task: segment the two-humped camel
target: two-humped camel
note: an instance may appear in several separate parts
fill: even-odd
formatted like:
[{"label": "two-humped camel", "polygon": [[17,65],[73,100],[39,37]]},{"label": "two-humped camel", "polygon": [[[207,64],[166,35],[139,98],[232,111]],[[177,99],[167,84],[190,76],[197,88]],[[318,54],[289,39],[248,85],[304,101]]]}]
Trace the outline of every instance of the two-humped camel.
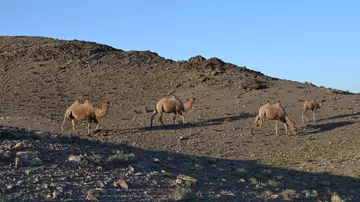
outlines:
[{"label": "two-humped camel", "polygon": [[187,99],[184,103],[179,100],[174,94],[172,97],[168,98],[165,97],[160,100],[156,105],[154,109],[155,110],[148,110],[146,107],[146,112],[153,112],[153,114],[151,117],[151,126],[152,128],[154,116],[155,117],[159,112],[159,121],[163,126],[162,115],[164,113],[173,113],[174,115],[173,119],[173,123],[175,123],[176,116],[178,113],[181,117],[183,123],[186,123],[185,120],[183,113],[191,109],[193,105],[195,98],[191,97]]},{"label": "two-humped camel", "polygon": [[307,116],[306,115],[307,110],[312,111],[313,115],[313,120],[315,124],[316,122],[315,114],[316,110],[316,109],[320,109],[322,105],[323,101],[324,103],[325,101],[322,96],[320,100],[318,103],[316,98],[312,100],[305,100],[303,104],[302,115],[302,123],[304,126],[304,116],[306,119],[308,123],[309,121]]},{"label": "two-humped camel", "polygon": [[255,121],[252,127],[251,128],[251,134],[253,134],[253,130],[259,120],[259,126],[262,134],[262,125],[265,117],[268,120],[276,120],[276,124],[275,128],[276,132],[276,135],[278,135],[278,123],[279,119],[282,123],[284,123],[286,134],[288,134],[288,130],[287,127],[289,126],[294,135],[296,135],[296,130],[297,130],[294,122],[290,119],[279,101],[275,104],[270,104],[268,100],[267,103],[261,107],[260,108],[258,114],[255,119]]},{"label": "two-humped camel", "polygon": [[63,123],[61,127],[61,131],[63,131],[64,127],[65,124],[67,120],[71,120],[72,124],[72,128],[74,132],[79,136],[79,132],[76,131],[75,126],[75,120],[87,120],[88,124],[88,135],[90,135],[90,130],[92,121],[93,122],[97,124],[97,125],[94,131],[95,132],[98,128],[100,124],[99,123],[97,119],[105,117],[107,114],[110,106],[110,102],[103,102],[101,108],[98,108],[94,106],[95,105],[88,100],[86,100],[82,105],[77,99],[66,111],[64,115],[64,118]]}]

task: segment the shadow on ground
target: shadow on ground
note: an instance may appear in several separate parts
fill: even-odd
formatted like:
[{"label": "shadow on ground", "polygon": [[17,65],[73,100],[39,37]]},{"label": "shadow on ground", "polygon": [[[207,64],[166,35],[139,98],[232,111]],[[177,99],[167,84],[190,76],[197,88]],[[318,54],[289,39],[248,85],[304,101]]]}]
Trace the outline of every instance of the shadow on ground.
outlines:
[{"label": "shadow on ground", "polygon": [[311,125],[307,125],[306,128],[307,129],[311,130],[306,133],[308,134],[315,134],[324,132],[333,130],[337,128],[347,126],[352,124],[355,122],[347,121],[344,121],[340,122],[334,122],[319,124]]},{"label": "shadow on ground", "polygon": [[155,122],[154,121],[152,129],[150,126],[138,128],[137,127],[138,131],[150,131],[155,130],[153,131],[164,130],[168,130],[181,129],[192,128],[209,126],[216,125],[221,125],[225,123],[247,118],[256,117],[252,114],[246,113],[242,113],[242,114],[234,116],[221,117],[213,119],[205,120],[200,122],[194,123],[188,123],[190,122],[183,124],[182,123],[176,124],[167,124],[163,126],[164,125],[154,125],[159,123]]},{"label": "shadow on ground", "polygon": [[360,118],[358,117],[360,114],[360,112],[356,112],[356,113],[343,114],[334,116],[327,118],[319,119],[318,121],[330,120],[342,118],[351,117],[356,118]]},{"label": "shadow on ground", "polygon": [[[327,173],[314,173],[263,165],[251,160],[234,160],[194,156],[164,151],[152,151],[121,144],[117,144],[76,137],[71,138],[56,134],[38,134],[13,128],[2,128],[1,133],[1,150],[7,144],[21,141],[24,146],[23,150],[35,152],[44,161],[44,169],[26,167],[22,168],[9,167],[8,164],[0,164],[0,179],[2,183],[0,187],[3,191],[8,184],[13,184],[14,180],[23,182],[16,185],[11,192],[4,191],[0,193],[1,198],[8,200],[19,198],[41,200],[43,196],[47,194],[47,190],[40,187],[45,183],[53,183],[57,185],[63,184],[63,191],[59,194],[57,199],[71,200],[83,200],[89,189],[102,187],[106,194],[99,195],[98,199],[108,201],[173,201],[177,199],[196,199],[206,201],[216,200],[220,197],[232,201],[256,201],[275,200],[308,201],[329,200],[335,192],[342,198],[351,201],[360,201],[360,180],[350,177],[334,175]],[[70,154],[78,155],[85,154],[89,157],[87,163],[81,168],[71,168],[69,164],[64,163]],[[176,185],[175,180],[178,173],[193,177],[197,180],[195,184],[187,183]],[[129,190],[114,188],[112,181],[122,178],[129,182]],[[117,153],[119,150],[123,160],[119,163],[110,163],[104,160]],[[339,122],[338,125],[322,125],[328,130],[335,127],[339,127]],[[135,158],[131,160],[124,158],[129,153],[134,154]],[[129,174],[128,165],[136,169],[133,174]],[[224,122],[227,118],[219,118],[217,122]],[[90,156],[100,158],[100,160],[91,160]],[[160,174],[150,175],[154,170]],[[202,122],[204,124],[217,121]],[[34,183],[35,178],[40,181]],[[105,183],[109,177],[109,183]],[[163,169],[166,173],[162,174]]]}]

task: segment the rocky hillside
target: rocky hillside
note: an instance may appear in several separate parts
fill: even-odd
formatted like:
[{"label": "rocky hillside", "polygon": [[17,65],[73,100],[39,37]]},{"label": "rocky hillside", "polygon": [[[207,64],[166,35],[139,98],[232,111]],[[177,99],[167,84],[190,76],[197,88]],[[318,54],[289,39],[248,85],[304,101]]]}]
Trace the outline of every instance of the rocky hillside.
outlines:
[{"label": "rocky hillside", "polygon": [[[358,135],[360,112],[360,98],[356,94],[303,83],[272,78],[259,72],[227,63],[218,58],[191,57],[186,61],[173,61],[148,51],[125,51],[92,42],[58,40],[40,37],[0,37],[0,156],[0,199],[9,200],[26,199],[37,200],[76,200],[93,199],[107,201],[167,201],[190,200],[217,201],[221,199],[227,201],[256,201],[275,200],[306,201],[360,201],[359,179],[360,169],[358,144],[360,140]],[[65,110],[76,99],[89,99],[98,105],[105,100],[111,101],[110,113],[100,121],[102,128],[91,136],[85,136],[86,124],[78,120],[76,126],[82,135],[78,137],[70,136],[70,122],[66,126],[65,132],[61,133],[60,128]],[[274,121],[265,121],[262,135],[257,129],[255,136],[249,133],[259,107],[268,101],[273,102],[280,100],[289,115],[296,123],[299,133],[295,136],[286,135],[281,123],[279,136],[274,135]],[[164,114],[165,127],[156,122],[150,129],[150,114],[145,113],[145,106],[153,107],[160,98],[175,93],[182,101],[191,96],[196,98],[194,108],[184,114],[188,124],[171,123],[172,115]],[[317,111],[317,123],[311,121],[306,125],[301,124],[302,101],[316,97],[326,99],[325,104]]]}]

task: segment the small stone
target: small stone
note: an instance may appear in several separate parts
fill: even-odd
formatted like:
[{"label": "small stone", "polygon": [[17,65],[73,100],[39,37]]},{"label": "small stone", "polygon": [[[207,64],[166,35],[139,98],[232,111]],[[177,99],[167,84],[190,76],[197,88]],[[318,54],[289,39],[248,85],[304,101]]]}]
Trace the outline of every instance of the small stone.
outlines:
[{"label": "small stone", "polygon": [[43,164],[42,160],[38,158],[35,158],[30,161],[30,165],[33,165],[34,166]]},{"label": "small stone", "polygon": [[51,194],[47,194],[46,197],[47,200],[51,200],[52,199],[52,195]]},{"label": "small stone", "polygon": [[188,140],[189,138],[189,136],[180,136],[179,139],[182,140]]},{"label": "small stone", "polygon": [[63,188],[60,186],[56,187],[56,190],[60,191],[58,192],[63,192]]},{"label": "small stone", "polygon": [[196,182],[197,180],[194,178],[193,177],[180,174],[180,175],[177,176],[177,179],[180,179],[186,181]]},{"label": "small stone", "polygon": [[70,164],[71,167],[75,168],[79,163],[81,159],[81,158],[80,156],[70,155],[69,157],[68,155],[68,160]]},{"label": "small stone", "polygon": [[98,180],[97,184],[100,188],[104,188],[105,186],[105,184],[103,182],[99,181]]},{"label": "small stone", "polygon": [[149,173],[151,177],[152,176],[155,176],[159,174],[159,172],[157,171],[153,171]]},{"label": "small stone", "polygon": [[176,184],[180,185],[183,184],[183,180],[180,179],[176,179],[175,183],[176,181]]},{"label": "small stone", "polygon": [[56,199],[58,197],[59,193],[57,190],[54,190],[52,194],[52,199]]},{"label": "small stone", "polygon": [[18,168],[20,167],[22,163],[21,164],[21,159],[18,157],[16,157],[15,160],[15,167]]},{"label": "small stone", "polygon": [[19,142],[13,146],[12,149],[16,150],[20,150],[22,147],[22,146],[21,142]]},{"label": "small stone", "polygon": [[157,158],[154,158],[152,159],[154,163],[157,163],[161,161]]},{"label": "small stone", "polygon": [[86,197],[86,200],[94,201],[98,201],[98,200],[92,193],[88,193]]},{"label": "small stone", "polygon": [[8,191],[12,190],[13,189],[13,185],[7,185],[7,187],[6,187]]},{"label": "small stone", "polygon": [[124,189],[128,189],[129,188],[128,184],[124,179],[120,179],[117,184],[122,188]]},{"label": "small stone", "polygon": [[131,173],[134,173],[135,170],[133,166],[129,165],[128,169],[130,170],[127,172]]},{"label": "small stone", "polygon": [[16,155],[19,159],[20,158],[25,161],[26,159],[27,161],[29,157],[28,156],[27,152],[21,151],[19,152],[17,152]]},{"label": "small stone", "polygon": [[10,160],[11,159],[15,158],[16,154],[15,151],[11,151],[12,150],[8,151],[5,151],[5,152],[2,156],[0,151],[0,159],[6,161]]}]

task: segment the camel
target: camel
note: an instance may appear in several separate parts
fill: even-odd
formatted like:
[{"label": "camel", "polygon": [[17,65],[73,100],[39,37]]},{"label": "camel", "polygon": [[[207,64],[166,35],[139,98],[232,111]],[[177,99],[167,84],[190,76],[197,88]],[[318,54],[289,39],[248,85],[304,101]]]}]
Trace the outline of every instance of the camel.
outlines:
[{"label": "camel", "polygon": [[75,126],[75,120],[87,120],[88,124],[88,131],[87,135],[90,135],[90,130],[92,121],[93,122],[97,124],[97,125],[94,131],[93,132],[97,130],[100,125],[97,119],[105,117],[107,115],[110,105],[111,104],[107,101],[102,103],[102,104],[101,108],[96,108],[93,103],[92,103],[88,100],[86,100],[82,105],[79,100],[76,100],[66,111],[64,115],[64,118],[63,123],[61,127],[61,131],[63,131],[64,127],[65,124],[67,120],[71,120],[72,124],[72,128],[74,132],[79,136],[79,132],[76,131]]},{"label": "camel", "polygon": [[306,117],[306,113],[308,110],[312,111],[313,115],[313,119],[314,123],[316,123],[316,119],[315,115],[316,109],[320,109],[322,105],[325,101],[322,97],[318,103],[316,98],[312,100],[305,100],[303,104],[302,117],[302,123],[304,126],[304,116],[306,119],[308,123],[309,121],[307,115]]},{"label": "camel", "polygon": [[156,105],[154,109],[155,110],[148,110],[146,107],[146,113],[153,112],[153,114],[151,117],[151,127],[153,127],[153,120],[155,116],[160,112],[159,121],[163,126],[162,115],[164,113],[172,113],[174,114],[173,119],[173,124],[175,123],[176,115],[178,114],[181,116],[183,125],[185,123],[186,123],[183,113],[191,109],[193,105],[193,103],[196,99],[192,97],[186,99],[185,103],[181,102],[174,94],[172,97],[168,98],[165,97],[160,100]]},{"label": "camel", "polygon": [[268,120],[276,120],[276,124],[275,128],[276,132],[276,135],[278,135],[278,123],[279,119],[282,123],[284,123],[286,134],[288,134],[288,129],[287,127],[289,126],[295,136],[296,134],[296,127],[295,122],[292,121],[287,114],[279,101],[275,104],[270,104],[269,100],[267,103],[261,107],[260,108],[258,114],[255,119],[255,121],[252,127],[251,128],[251,134],[253,134],[253,130],[258,121],[259,121],[259,126],[262,134],[262,126],[264,118]]}]

